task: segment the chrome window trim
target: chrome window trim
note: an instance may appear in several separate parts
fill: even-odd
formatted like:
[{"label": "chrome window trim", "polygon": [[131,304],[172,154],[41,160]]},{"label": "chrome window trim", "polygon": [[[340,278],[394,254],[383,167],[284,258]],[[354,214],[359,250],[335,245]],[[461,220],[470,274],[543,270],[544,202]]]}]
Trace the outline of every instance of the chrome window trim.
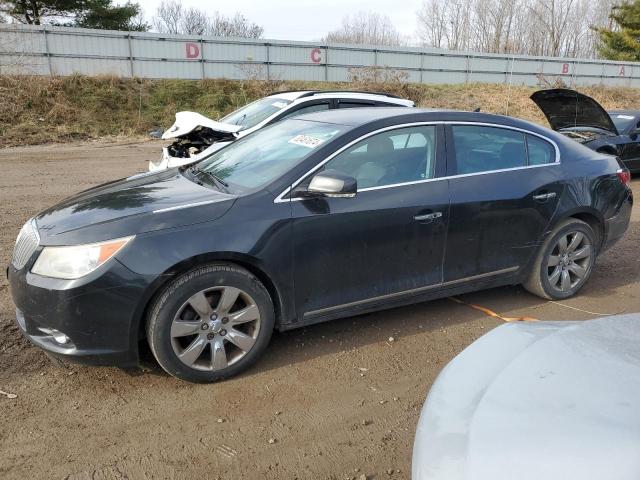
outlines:
[{"label": "chrome window trim", "polygon": [[[489,127],[500,128],[517,131],[535,136],[540,138],[553,146],[555,151],[556,157],[555,162],[541,165],[542,166],[554,165],[560,163],[560,151],[556,142],[543,135],[526,129],[504,125],[481,122],[457,121],[446,121],[442,124],[453,125],[484,126]],[[523,167],[514,167],[506,169],[496,170],[497,171],[511,170],[531,167],[540,166],[540,165],[528,165]],[[463,175],[472,175],[477,173],[465,174]],[[479,173],[486,173],[484,172],[476,172]],[[489,174],[489,171],[485,172]]]},{"label": "chrome window trim", "polygon": [[460,125],[481,126],[499,128],[521,132],[525,134],[529,134],[540,138],[553,146],[556,154],[555,162],[546,164],[530,165],[463,174],[459,174],[400,183],[366,188],[357,190],[357,192],[362,192],[392,188],[430,182],[473,176],[492,174],[496,173],[560,165],[561,161],[560,156],[560,150],[556,142],[538,133],[523,128],[484,122],[462,121],[429,121],[425,122],[415,122],[400,124],[382,128],[365,134],[350,142],[331,154],[300,177],[290,186],[274,199],[273,203],[288,203],[292,201],[301,201],[305,198],[283,198],[310,175],[321,168],[325,164],[338,155],[355,144],[369,137],[386,131],[418,126],[439,125]]}]

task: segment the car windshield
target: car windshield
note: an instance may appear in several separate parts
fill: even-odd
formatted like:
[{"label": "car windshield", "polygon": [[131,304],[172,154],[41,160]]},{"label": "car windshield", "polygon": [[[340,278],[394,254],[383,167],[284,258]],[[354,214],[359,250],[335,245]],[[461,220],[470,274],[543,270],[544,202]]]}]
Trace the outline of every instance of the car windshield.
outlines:
[{"label": "car windshield", "polygon": [[197,171],[207,173],[227,186],[229,191],[241,193],[258,188],[271,182],[298,164],[324,143],[347,130],[348,126],[293,119],[289,119],[253,133],[220,150],[198,164]]},{"label": "car windshield", "polygon": [[631,115],[619,113],[610,113],[610,116],[618,132],[624,132],[630,125],[634,121],[635,117]]},{"label": "car windshield", "polygon": [[244,127],[243,129],[251,128],[287,106],[292,101],[275,97],[267,97],[253,102],[243,107],[220,119],[220,122],[229,124],[240,125]]}]

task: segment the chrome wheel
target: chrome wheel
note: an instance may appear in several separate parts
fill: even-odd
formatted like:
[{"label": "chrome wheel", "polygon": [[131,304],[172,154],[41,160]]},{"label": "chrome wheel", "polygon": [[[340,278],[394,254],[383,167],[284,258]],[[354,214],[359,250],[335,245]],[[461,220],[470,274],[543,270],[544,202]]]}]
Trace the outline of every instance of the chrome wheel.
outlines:
[{"label": "chrome wheel", "polygon": [[170,334],[173,350],[180,361],[191,368],[208,371],[216,371],[224,369],[240,360],[251,350],[255,343],[260,329],[260,313],[255,301],[249,294],[240,289],[228,286],[220,286],[198,292],[189,298],[180,308],[172,321]]},{"label": "chrome wheel", "polygon": [[577,287],[586,280],[591,264],[593,257],[593,248],[589,239],[584,233],[578,231],[574,231],[563,234],[559,239],[549,255],[547,262],[547,273],[549,283],[553,289],[565,293]]}]

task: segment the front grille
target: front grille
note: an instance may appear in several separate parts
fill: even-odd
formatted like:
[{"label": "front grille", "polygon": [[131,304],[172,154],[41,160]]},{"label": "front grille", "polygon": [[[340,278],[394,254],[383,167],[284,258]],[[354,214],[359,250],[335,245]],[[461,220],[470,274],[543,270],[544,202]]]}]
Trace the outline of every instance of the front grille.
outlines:
[{"label": "front grille", "polygon": [[14,267],[19,270],[23,268],[36,250],[39,244],[40,239],[36,225],[34,220],[32,219],[23,226],[19,233],[13,253],[12,261],[11,262]]}]

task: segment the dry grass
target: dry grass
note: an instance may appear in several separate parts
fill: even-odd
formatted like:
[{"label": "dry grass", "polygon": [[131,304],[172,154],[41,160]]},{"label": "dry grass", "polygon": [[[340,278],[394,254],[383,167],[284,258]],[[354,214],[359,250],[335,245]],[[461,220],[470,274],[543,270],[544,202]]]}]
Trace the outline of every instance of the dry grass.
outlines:
[{"label": "dry grass", "polygon": [[[0,104],[2,108],[0,119],[0,146],[8,146],[87,139],[109,136],[133,136],[145,134],[155,127],[167,127],[172,123],[175,112],[182,110],[194,110],[213,118],[219,117],[253,100],[277,90],[302,89],[352,89],[388,92],[412,99],[418,106],[438,108],[470,110],[480,107],[482,111],[515,116],[545,124],[544,117],[528,98],[537,88],[494,84],[434,85],[411,84],[391,77],[373,81],[365,75],[354,76],[352,82],[338,83],[268,81],[250,80],[241,81],[223,80],[146,80],[109,77],[86,77],[77,75],[68,77],[0,77]],[[580,90],[597,99],[606,108],[640,108],[640,89],[592,87]]]}]

